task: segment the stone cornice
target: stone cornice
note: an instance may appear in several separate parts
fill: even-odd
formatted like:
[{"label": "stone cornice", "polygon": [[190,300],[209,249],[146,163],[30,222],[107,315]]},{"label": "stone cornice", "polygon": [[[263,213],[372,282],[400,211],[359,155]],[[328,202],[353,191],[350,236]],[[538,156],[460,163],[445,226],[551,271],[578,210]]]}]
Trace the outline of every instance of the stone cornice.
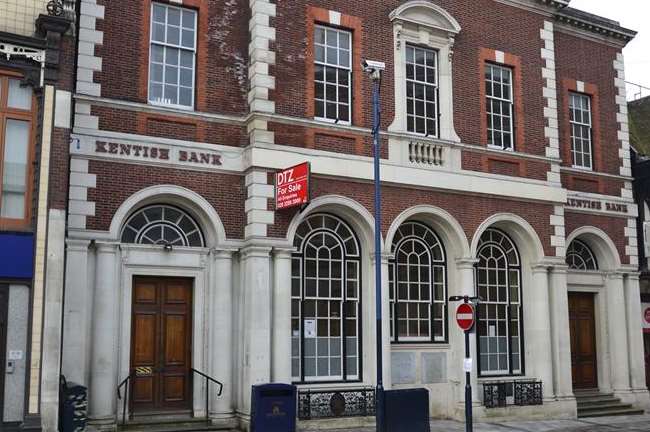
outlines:
[{"label": "stone cornice", "polygon": [[594,15],[585,13],[576,9],[569,8],[565,8],[555,13],[555,20],[559,23],[575,28],[579,32],[585,32],[593,35],[599,38],[603,38],[621,47],[623,47],[635,37],[637,32],[620,26],[617,22],[604,19]]}]

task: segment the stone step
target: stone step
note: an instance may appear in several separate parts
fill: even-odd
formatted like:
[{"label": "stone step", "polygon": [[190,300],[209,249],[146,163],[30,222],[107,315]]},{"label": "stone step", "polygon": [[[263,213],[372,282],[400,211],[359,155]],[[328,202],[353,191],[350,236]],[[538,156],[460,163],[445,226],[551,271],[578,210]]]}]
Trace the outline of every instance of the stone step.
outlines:
[{"label": "stone step", "polygon": [[578,407],[595,405],[604,404],[620,403],[620,399],[614,397],[608,396],[604,396],[600,397],[593,397],[581,399],[576,399]]},{"label": "stone step", "polygon": [[645,413],[644,410],[632,408],[614,408],[612,409],[601,409],[592,411],[590,410],[586,412],[578,410],[578,418],[593,417],[618,416],[635,415],[642,415]]},{"label": "stone step", "polygon": [[199,431],[203,432],[212,431],[230,431],[231,429],[227,427],[221,427],[208,422],[205,418],[193,418],[186,415],[139,415],[128,421],[126,425],[120,426],[119,430],[127,432],[188,432]]}]

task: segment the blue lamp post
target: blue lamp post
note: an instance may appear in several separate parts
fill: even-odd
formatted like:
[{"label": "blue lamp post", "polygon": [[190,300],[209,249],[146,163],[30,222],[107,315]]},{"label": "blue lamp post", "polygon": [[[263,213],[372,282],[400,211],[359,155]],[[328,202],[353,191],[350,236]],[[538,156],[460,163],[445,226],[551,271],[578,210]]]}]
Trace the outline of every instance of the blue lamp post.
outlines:
[{"label": "blue lamp post", "polygon": [[376,313],[376,348],[377,376],[376,399],[376,432],[384,432],[385,424],[385,410],[383,380],[383,354],[382,331],[382,293],[381,284],[382,280],[381,269],[381,201],[380,172],[380,143],[379,139],[380,123],[380,106],[379,99],[382,74],[386,64],[380,62],[365,60],[362,65],[365,72],[369,74],[373,83],[373,126],[372,130],[374,154],[374,175],[375,197],[374,209],[375,227],[375,279]]}]

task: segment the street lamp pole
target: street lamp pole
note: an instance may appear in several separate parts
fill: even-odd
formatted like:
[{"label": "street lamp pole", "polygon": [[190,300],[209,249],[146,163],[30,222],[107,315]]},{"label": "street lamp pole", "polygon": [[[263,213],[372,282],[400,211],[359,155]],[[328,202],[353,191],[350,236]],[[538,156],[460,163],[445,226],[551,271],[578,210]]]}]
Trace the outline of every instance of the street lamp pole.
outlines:
[{"label": "street lamp pole", "polygon": [[382,326],[382,285],[381,262],[381,198],[380,175],[380,142],[379,138],[380,124],[380,105],[379,100],[382,71],[386,68],[382,62],[364,61],[363,66],[365,71],[369,73],[373,84],[372,100],[373,104],[373,127],[372,131],[374,154],[374,180],[375,194],[374,211],[375,227],[374,231],[375,239],[375,283],[376,317],[376,356],[377,376],[376,399],[376,432],[384,432],[385,426],[385,405],[383,381],[383,349]]}]

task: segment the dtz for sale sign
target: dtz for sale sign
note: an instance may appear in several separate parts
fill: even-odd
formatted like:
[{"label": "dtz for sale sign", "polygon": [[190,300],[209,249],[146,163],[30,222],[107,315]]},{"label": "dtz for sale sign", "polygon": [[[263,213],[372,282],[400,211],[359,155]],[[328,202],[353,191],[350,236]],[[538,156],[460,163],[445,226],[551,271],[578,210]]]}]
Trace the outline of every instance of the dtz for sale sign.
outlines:
[{"label": "dtz for sale sign", "polygon": [[302,205],[308,203],[309,199],[309,185],[310,167],[309,163],[303,163],[276,173],[276,209],[283,209]]}]

